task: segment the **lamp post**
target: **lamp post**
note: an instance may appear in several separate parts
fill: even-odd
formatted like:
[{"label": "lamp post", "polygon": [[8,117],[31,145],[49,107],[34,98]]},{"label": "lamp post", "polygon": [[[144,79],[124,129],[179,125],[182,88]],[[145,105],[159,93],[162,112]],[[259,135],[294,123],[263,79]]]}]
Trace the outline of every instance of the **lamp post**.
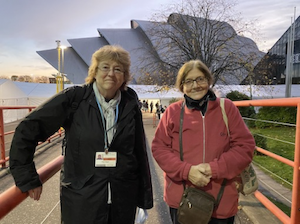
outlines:
[{"label": "lamp post", "polygon": [[56,40],[57,45],[58,61],[58,73],[56,77],[56,81],[57,93],[61,91],[61,60],[60,45],[60,40]]},{"label": "lamp post", "polygon": [[62,55],[62,64],[61,68],[62,72],[61,74],[62,82],[61,87],[63,91],[64,88],[65,75],[64,72],[64,50],[67,48],[64,46],[60,46],[61,51]]},{"label": "lamp post", "polygon": [[64,88],[64,49],[66,48],[65,46],[61,46],[60,41],[61,40],[56,40],[57,45],[58,59],[58,73],[56,77],[57,91],[58,92],[62,91]]},{"label": "lamp post", "polygon": [[293,74],[294,70],[293,63],[294,50],[295,32],[295,17],[296,7],[294,10],[294,22],[293,22],[291,17],[291,25],[290,30],[288,36],[287,50],[286,69],[286,74],[285,85],[286,87],[285,92],[285,96],[286,98],[291,97],[291,90]]}]

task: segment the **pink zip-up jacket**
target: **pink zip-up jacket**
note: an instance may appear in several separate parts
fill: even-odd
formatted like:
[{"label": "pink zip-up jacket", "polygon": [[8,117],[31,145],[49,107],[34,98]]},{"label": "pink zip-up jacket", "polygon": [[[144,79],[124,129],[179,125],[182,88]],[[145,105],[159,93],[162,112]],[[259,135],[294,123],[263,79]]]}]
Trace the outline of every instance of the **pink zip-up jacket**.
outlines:
[{"label": "pink zip-up jacket", "polygon": [[229,138],[226,126],[223,119],[220,104],[220,97],[214,101],[209,100],[205,116],[199,111],[192,109],[188,109],[185,105],[185,110],[183,122],[183,135],[182,133],[184,161],[180,161],[179,138],[180,114],[182,101],[175,102],[168,107],[164,113],[158,125],[152,144],[152,150],[153,156],[161,168],[164,172],[165,181],[164,188],[164,199],[168,206],[174,208],[178,208],[183,192],[183,185],[182,181],[186,181],[187,186],[193,185],[188,180],[188,174],[192,165],[196,165],[202,163],[209,163],[212,171],[212,177],[210,183],[201,189],[211,194],[216,198],[221,186],[223,179],[226,178],[227,182],[219,205],[212,216],[216,218],[223,219],[236,215],[238,208],[238,194],[235,183],[235,178],[245,168],[251,163],[255,146],[254,138],[245,124],[240,114],[238,109],[229,99],[225,99],[225,109],[228,119],[228,123],[230,134]]}]

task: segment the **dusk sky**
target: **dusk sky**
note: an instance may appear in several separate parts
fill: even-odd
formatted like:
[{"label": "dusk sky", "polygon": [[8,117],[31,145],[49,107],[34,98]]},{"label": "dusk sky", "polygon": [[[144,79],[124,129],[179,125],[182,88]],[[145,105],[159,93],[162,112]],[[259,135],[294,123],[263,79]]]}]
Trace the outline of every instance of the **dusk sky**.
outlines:
[{"label": "dusk sky", "polygon": [[[67,39],[94,37],[98,36],[97,28],[130,28],[130,20],[150,20],[155,13],[164,9],[167,4],[178,2],[178,0],[71,0],[0,0],[0,77],[18,75],[50,76],[58,72],[35,52],[38,51],[56,48],[56,40],[60,40],[62,45],[70,46]],[[291,20],[294,16],[294,9],[296,6],[296,19],[300,13],[300,0],[236,0],[237,4],[235,11],[240,12],[244,20],[257,20],[259,29],[261,34],[258,40],[255,40],[260,50],[267,52],[288,28],[291,24]]]}]

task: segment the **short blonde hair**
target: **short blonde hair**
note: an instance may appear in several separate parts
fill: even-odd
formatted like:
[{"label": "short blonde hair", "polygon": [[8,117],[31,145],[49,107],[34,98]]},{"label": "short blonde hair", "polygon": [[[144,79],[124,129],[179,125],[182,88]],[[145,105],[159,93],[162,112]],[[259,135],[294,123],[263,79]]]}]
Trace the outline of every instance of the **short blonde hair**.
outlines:
[{"label": "short blonde hair", "polygon": [[128,52],[124,49],[121,47],[117,45],[105,45],[98,50],[93,53],[90,66],[89,65],[88,75],[85,80],[86,84],[90,84],[94,82],[97,71],[98,66],[101,61],[110,60],[114,61],[121,65],[123,67],[124,71],[124,82],[122,86],[121,85],[120,90],[124,90],[126,89],[128,84],[131,79],[130,70],[130,56]]},{"label": "short blonde hair", "polygon": [[176,86],[182,93],[183,91],[183,82],[190,71],[195,68],[202,72],[207,80],[208,80],[208,84],[209,86],[212,85],[213,81],[213,77],[209,69],[208,68],[202,61],[198,60],[191,60],[187,62],[179,69],[176,81]]}]

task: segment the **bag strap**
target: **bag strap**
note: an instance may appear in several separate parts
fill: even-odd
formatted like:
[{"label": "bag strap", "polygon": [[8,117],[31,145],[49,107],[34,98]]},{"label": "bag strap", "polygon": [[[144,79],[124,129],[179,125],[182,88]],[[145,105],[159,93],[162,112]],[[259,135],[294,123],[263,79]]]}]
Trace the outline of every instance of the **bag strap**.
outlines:
[{"label": "bag strap", "polygon": [[[180,154],[180,158],[182,162],[183,160],[183,155],[182,138],[183,121],[184,115],[185,104],[184,100],[181,107],[180,120],[179,137],[179,142]],[[217,196],[215,207],[217,207],[220,201],[223,194],[224,190],[227,180],[227,179],[224,178],[224,179],[221,186],[220,190]],[[183,182],[184,191],[186,188],[185,181],[181,181]]]},{"label": "bag strap", "polygon": [[183,156],[182,141],[182,136],[183,122],[184,112],[185,102],[183,102],[181,107],[180,122],[179,138],[180,150],[180,158],[183,162]]},{"label": "bag strap", "polygon": [[[180,158],[182,162],[183,160],[183,156],[182,141],[182,135],[183,121],[184,111],[185,103],[184,100],[181,107],[180,120],[179,135],[179,140],[180,154]],[[185,181],[181,181],[183,182],[183,187],[185,191],[186,188]]]},{"label": "bag strap", "polygon": [[[68,127],[71,123],[73,120],[73,116],[82,100],[84,95],[86,91],[86,85],[82,85],[84,86],[74,86],[69,88],[70,93],[73,95],[69,96],[69,100],[68,107],[69,105],[68,113],[68,117],[66,122],[64,125],[64,127]],[[62,141],[62,155],[65,155],[66,143],[66,136],[67,132],[66,130],[65,135]],[[68,95],[68,92],[67,93]]]},{"label": "bag strap", "polygon": [[228,119],[225,109],[225,105],[224,100],[225,102],[224,98],[220,98],[220,105],[223,117],[224,122],[226,126],[228,135],[230,138],[230,133],[228,125]]},{"label": "bag strap", "polygon": [[76,111],[80,103],[81,102],[86,91],[86,87],[84,86],[74,86],[74,91],[70,101],[69,100],[69,105],[71,109],[71,116],[73,116],[73,115]]}]

